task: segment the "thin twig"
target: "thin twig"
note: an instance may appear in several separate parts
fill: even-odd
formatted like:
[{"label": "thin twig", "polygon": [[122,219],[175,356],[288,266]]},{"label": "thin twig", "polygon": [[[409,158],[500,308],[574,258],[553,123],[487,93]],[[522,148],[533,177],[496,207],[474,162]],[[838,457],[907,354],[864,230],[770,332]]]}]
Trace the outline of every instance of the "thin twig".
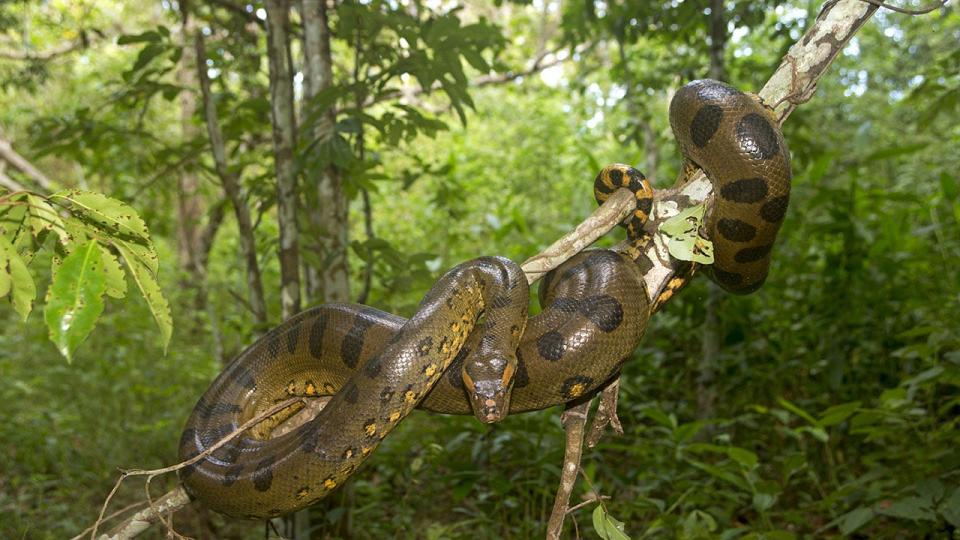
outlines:
[{"label": "thin twig", "polygon": [[925,8],[916,9],[914,10],[895,6],[879,0],[862,0],[873,5],[892,11],[903,14],[912,15],[921,15],[929,13],[944,6],[948,0],[940,0],[935,4]]},{"label": "thin twig", "polygon": [[[104,515],[111,500],[125,479],[131,476],[149,476],[148,480],[153,477],[182,469],[206,458],[221,447],[260,422],[289,407],[298,403],[306,405],[306,398],[300,397],[288,399],[277,404],[252,418],[227,435],[192,458],[168,467],[147,470],[139,469],[122,470],[120,476],[104,502],[97,520],[93,526],[91,538],[95,538],[98,527],[104,519]],[[157,509],[151,505],[151,509],[156,513]]]},{"label": "thin twig", "polygon": [[372,209],[368,190],[361,188],[360,192],[361,194],[363,206],[364,224],[367,244],[366,245],[365,254],[366,258],[363,271],[363,283],[361,291],[356,302],[363,304],[367,302],[372,286],[373,264],[374,266],[373,253],[370,244],[375,237],[372,220]]},{"label": "thin twig", "polygon": [[[112,513],[104,518],[104,521],[108,521],[136,507],[147,505],[147,501],[138,501]],[[79,534],[71,538],[70,540],[79,540],[93,530],[94,526],[92,525],[86,529]]]}]

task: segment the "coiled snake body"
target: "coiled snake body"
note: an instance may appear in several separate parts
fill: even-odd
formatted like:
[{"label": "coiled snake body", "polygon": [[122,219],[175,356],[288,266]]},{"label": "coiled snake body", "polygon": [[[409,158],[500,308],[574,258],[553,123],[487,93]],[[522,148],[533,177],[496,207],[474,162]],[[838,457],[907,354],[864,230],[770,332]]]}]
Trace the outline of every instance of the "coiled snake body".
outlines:
[{"label": "coiled snake body", "polygon": [[[182,460],[196,456],[254,416],[290,396],[333,396],[316,417],[287,433],[270,437],[272,424],[247,432],[180,472],[186,491],[216,511],[239,517],[263,518],[286,514],[314,503],[342,483],[415,406],[440,413],[475,414],[482,422],[497,421],[506,414],[546,408],[588,396],[617,374],[643,336],[652,308],[639,267],[625,255],[611,250],[592,250],[578,254],[545,276],[540,288],[541,313],[527,320],[528,284],[516,263],[489,256],[464,263],[444,275],[426,296],[413,317],[408,320],[361,305],[328,304],[301,313],[269,332],[236,358],[212,384],[189,417],[179,445]],[[757,288],[766,276],[770,245],[783,216],[789,184],[789,156],[780,134],[756,100],[716,81],[696,81],[679,91],[671,107],[671,123],[686,158],[705,168],[719,196],[708,229],[716,245],[717,263],[712,275],[726,288],[741,292]],[[630,239],[639,239],[651,208],[652,191],[640,172],[621,164],[605,167],[594,184],[599,202],[621,186],[637,194],[637,209],[626,224]],[[725,158],[712,153],[737,149]]]}]

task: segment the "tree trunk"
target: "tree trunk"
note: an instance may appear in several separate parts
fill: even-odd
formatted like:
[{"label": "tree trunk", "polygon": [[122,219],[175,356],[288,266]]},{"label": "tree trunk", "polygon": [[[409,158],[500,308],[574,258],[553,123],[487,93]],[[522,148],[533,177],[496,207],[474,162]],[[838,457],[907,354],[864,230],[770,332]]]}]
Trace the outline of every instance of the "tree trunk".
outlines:
[{"label": "tree trunk", "polygon": [[[311,244],[320,264],[307,264],[307,292],[310,302],[349,302],[348,231],[348,202],[343,191],[342,176],[335,166],[330,165],[317,172],[316,190],[308,189],[308,201],[314,196],[313,203],[307,211],[313,240]],[[328,16],[326,4],[324,0],[301,0],[304,39],[303,44],[304,55],[305,93],[308,111],[313,105],[312,100],[319,93],[329,88],[333,84],[332,62]],[[333,107],[329,107],[319,118],[312,130],[313,137],[322,142],[331,136],[335,122]]]},{"label": "tree trunk", "polygon": [[267,315],[261,276],[257,256],[252,221],[236,173],[227,166],[225,148],[221,131],[206,69],[206,56],[204,42],[200,32],[194,32],[198,76],[203,99],[206,123],[216,170],[225,191],[233,206],[237,221],[242,254],[246,263],[249,307],[260,330],[265,328],[267,321]]},{"label": "tree trunk", "polygon": [[[697,368],[697,403],[696,418],[701,419],[714,418],[717,393],[715,386],[715,381],[721,346],[722,331],[718,313],[724,292],[712,281],[707,284],[708,296],[705,306],[705,319],[703,329],[702,346],[700,362]],[[723,4],[722,0],[711,0],[711,7],[709,25],[710,40],[709,57],[710,61],[709,74],[710,78],[724,82],[727,78],[724,60],[725,45],[727,38]],[[712,432],[709,428],[701,432],[700,440],[707,440]]]},{"label": "tree trunk", "polygon": [[267,11],[269,78],[274,155],[277,180],[277,210],[279,229],[279,256],[281,279],[281,296],[282,318],[287,319],[300,311],[300,295],[297,208],[297,180],[294,160],[295,130],[293,89],[288,40],[289,12],[289,0],[268,0],[265,5]]},{"label": "tree trunk", "polygon": [[[185,276],[184,286],[197,291],[195,298],[195,305],[200,312],[205,304],[205,296],[202,292],[202,283],[205,278],[205,266],[200,259],[205,257],[201,252],[202,231],[201,226],[202,217],[205,212],[203,199],[199,192],[199,180],[193,167],[187,165],[182,169],[178,182],[177,205],[178,210],[177,229],[177,250],[180,267]],[[199,133],[199,127],[193,121],[197,109],[196,96],[194,89],[198,87],[197,77],[196,56],[194,48],[190,46],[190,40],[195,31],[195,25],[191,17],[186,2],[181,2],[181,35],[183,46],[183,52],[177,70],[177,81],[184,90],[179,93],[181,137],[185,144],[197,138]]]}]

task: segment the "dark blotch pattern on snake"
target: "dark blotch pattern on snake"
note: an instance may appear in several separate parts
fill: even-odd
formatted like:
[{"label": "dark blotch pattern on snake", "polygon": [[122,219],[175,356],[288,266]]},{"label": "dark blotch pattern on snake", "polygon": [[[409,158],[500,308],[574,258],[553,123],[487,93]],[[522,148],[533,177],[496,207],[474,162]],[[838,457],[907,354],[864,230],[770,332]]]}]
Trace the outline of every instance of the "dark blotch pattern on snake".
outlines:
[{"label": "dark blotch pattern on snake", "polygon": [[713,184],[715,197],[712,213],[707,220],[706,229],[714,245],[715,261],[707,272],[720,286],[731,292],[742,294],[752,292],[762,285],[769,271],[771,249],[785,214],[789,197],[791,174],[789,151],[773,115],[755,98],[719,81],[699,80],[687,84],[677,92],[670,106],[670,123],[684,157],[705,172]]}]

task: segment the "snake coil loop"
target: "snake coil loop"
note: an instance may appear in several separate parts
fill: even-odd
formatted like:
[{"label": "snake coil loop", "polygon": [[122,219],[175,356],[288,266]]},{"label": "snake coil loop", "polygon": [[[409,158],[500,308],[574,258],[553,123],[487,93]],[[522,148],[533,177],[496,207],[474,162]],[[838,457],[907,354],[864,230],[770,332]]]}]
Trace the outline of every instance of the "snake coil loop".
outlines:
[{"label": "snake coil loop", "polygon": [[[505,414],[546,408],[589,396],[618,373],[641,340],[652,309],[639,266],[626,255],[608,249],[582,252],[545,276],[539,290],[541,313],[527,319],[528,286],[518,266],[504,258],[484,257],[457,266],[438,281],[409,320],[364,306],[330,303],[306,311],[279,325],[240,354],[216,379],[195,406],[182,435],[179,448],[182,461],[197,456],[251,418],[292,396],[333,396],[313,419],[286,433],[273,436],[271,428],[300,411],[287,410],[179,472],[186,491],[214,510],[237,517],[266,518],[286,514],[315,503],[345,481],[414,407],[447,414],[474,414],[482,421],[497,421]],[[686,159],[705,169],[718,196],[708,227],[718,254],[712,277],[729,290],[745,293],[760,286],[767,274],[770,247],[785,212],[789,189],[789,154],[781,135],[759,102],[717,81],[694,81],[679,91],[671,105],[671,124]],[[595,198],[601,203],[622,186],[634,192],[637,207],[625,224],[629,239],[639,241],[652,208],[653,191],[639,170],[618,164],[606,167],[595,180]]]}]

